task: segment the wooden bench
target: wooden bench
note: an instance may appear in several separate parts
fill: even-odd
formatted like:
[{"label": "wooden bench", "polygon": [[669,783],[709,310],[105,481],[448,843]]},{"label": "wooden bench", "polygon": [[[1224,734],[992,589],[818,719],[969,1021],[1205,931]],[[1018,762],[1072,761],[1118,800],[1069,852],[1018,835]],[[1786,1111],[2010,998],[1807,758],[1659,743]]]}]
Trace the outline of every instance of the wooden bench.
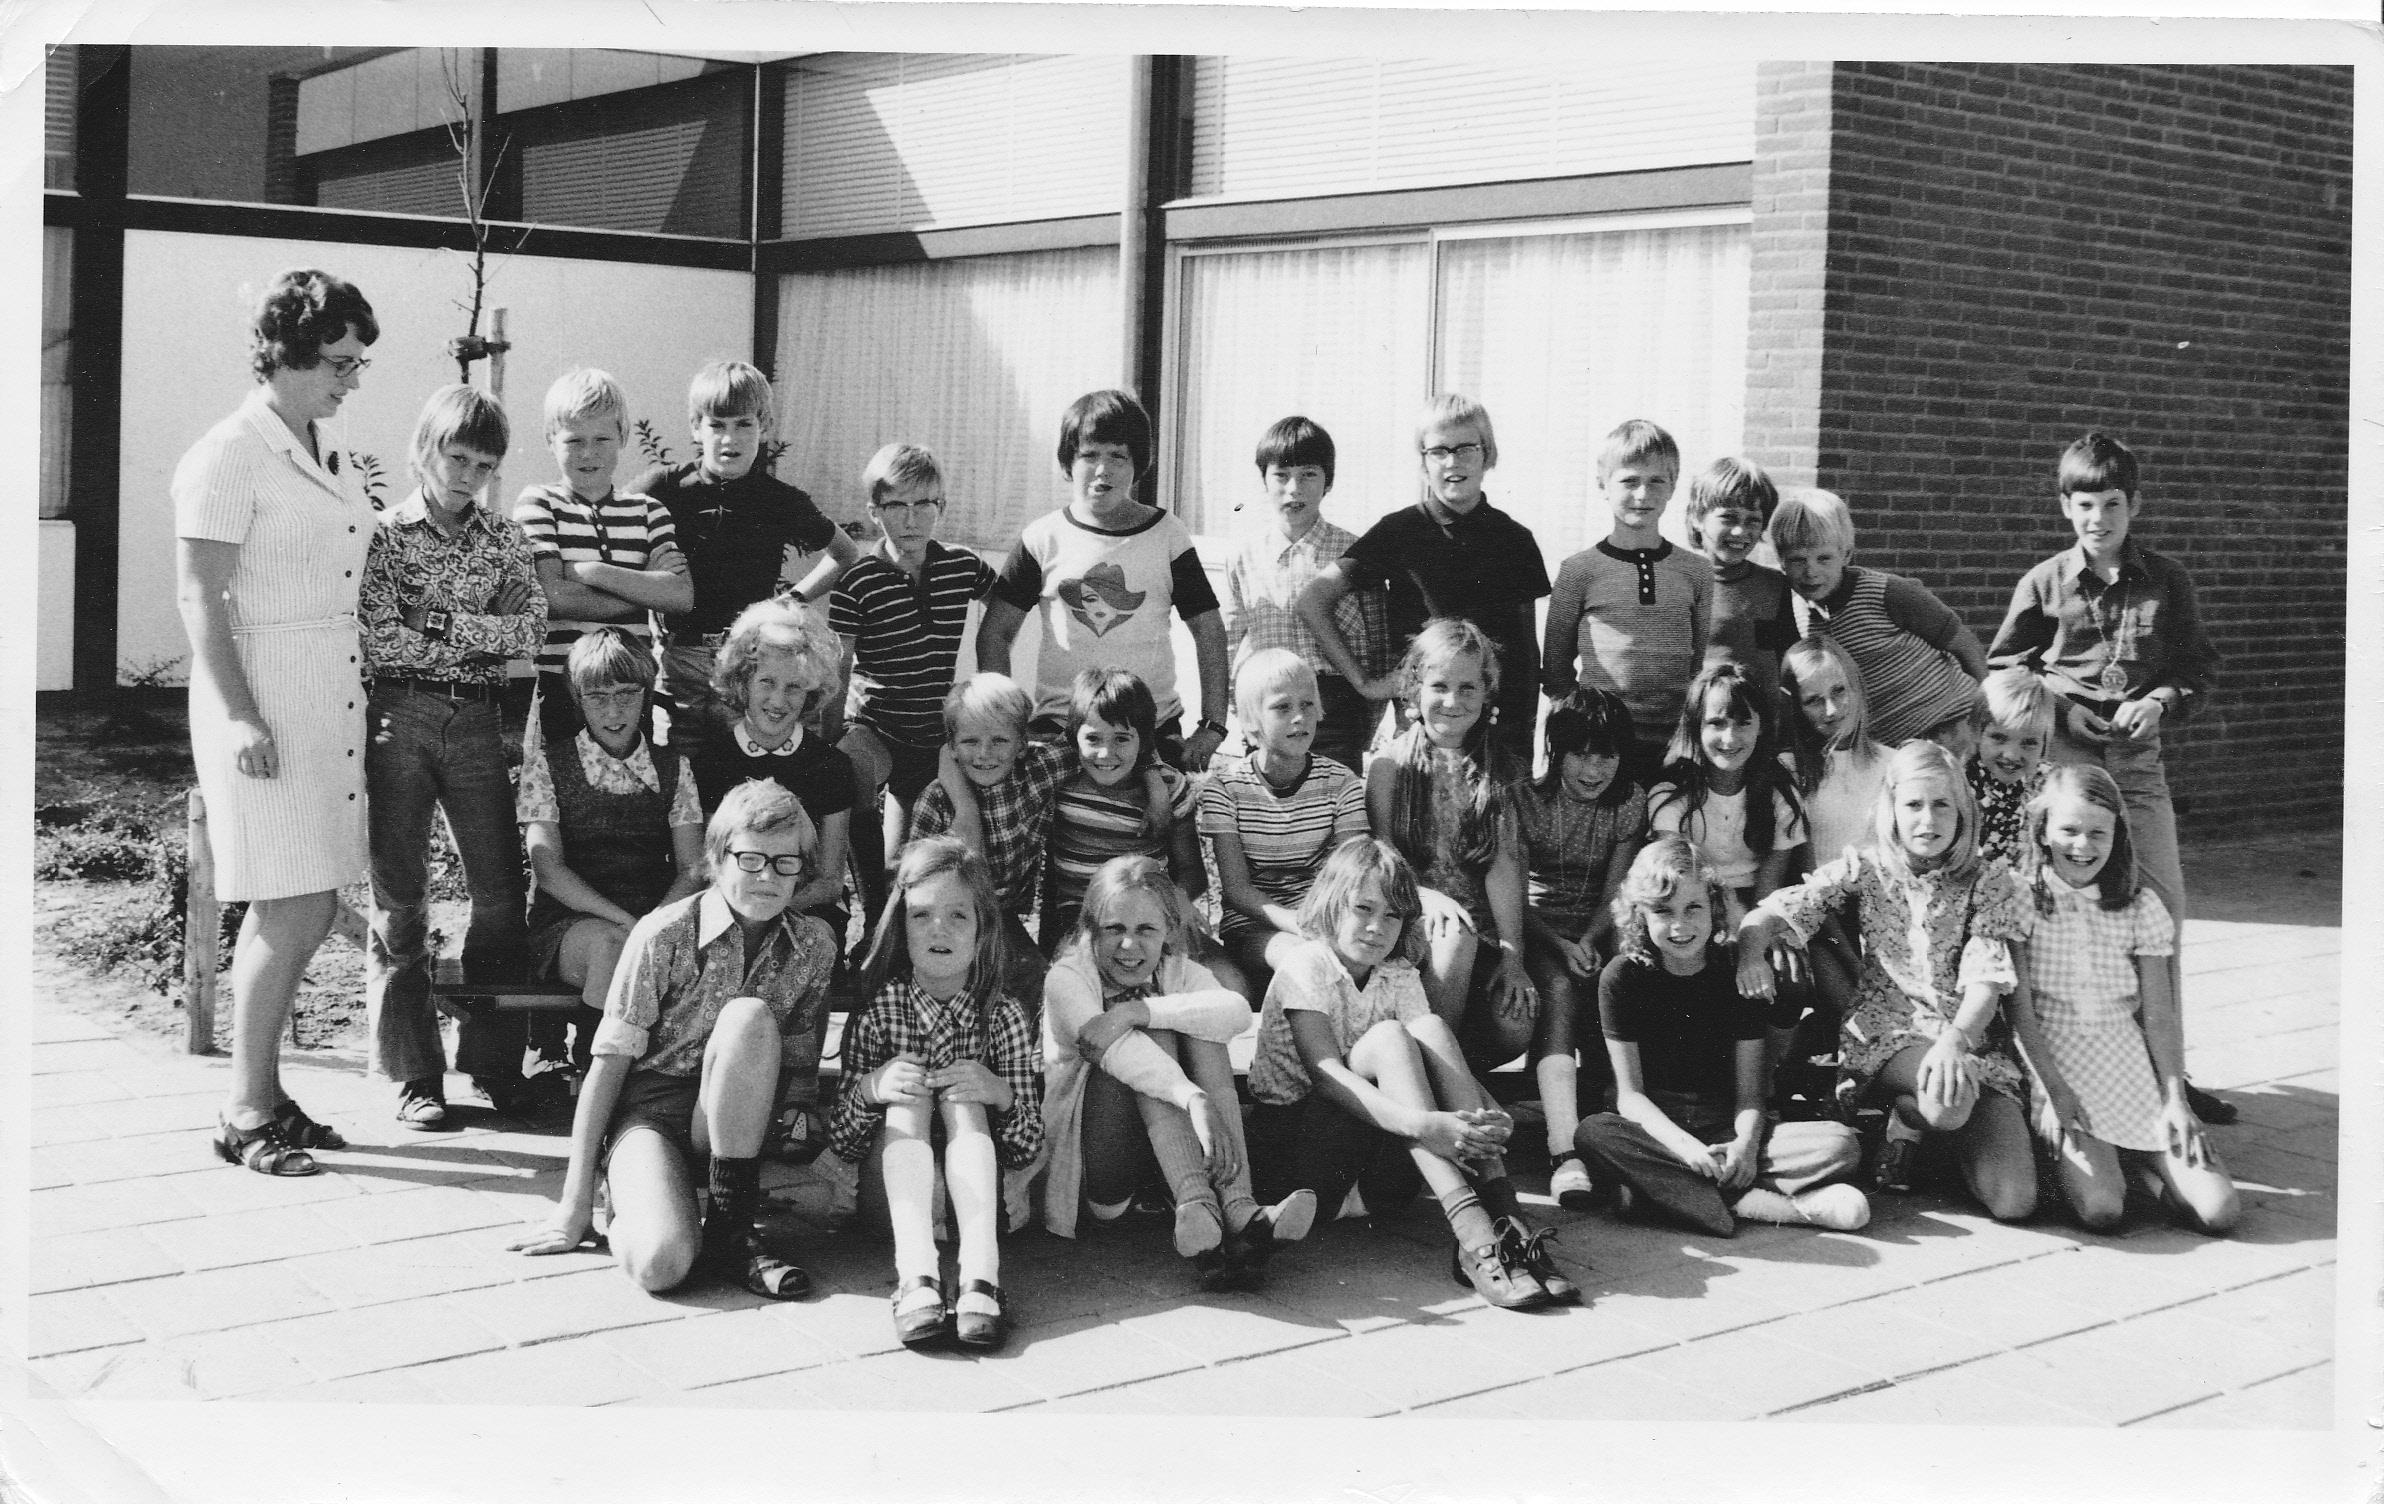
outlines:
[{"label": "wooden bench", "polygon": [[435,957],[432,969],[432,997],[440,999],[479,1000],[503,1010],[532,1009],[566,1009],[580,1004],[582,993],[580,986],[549,978],[529,978],[514,970],[494,974],[483,972],[468,977],[460,956]]}]

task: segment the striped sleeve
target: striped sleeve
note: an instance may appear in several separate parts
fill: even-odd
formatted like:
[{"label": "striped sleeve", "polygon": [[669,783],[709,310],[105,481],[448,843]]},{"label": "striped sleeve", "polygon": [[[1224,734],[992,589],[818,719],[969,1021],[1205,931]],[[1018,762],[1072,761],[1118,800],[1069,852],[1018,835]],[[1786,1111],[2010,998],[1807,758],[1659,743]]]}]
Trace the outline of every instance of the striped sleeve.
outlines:
[{"label": "striped sleeve", "polygon": [[256,497],[260,494],[263,463],[271,457],[261,445],[241,442],[239,432],[222,425],[201,438],[179,461],[170,486],[178,538],[236,543],[245,541],[254,518]]}]

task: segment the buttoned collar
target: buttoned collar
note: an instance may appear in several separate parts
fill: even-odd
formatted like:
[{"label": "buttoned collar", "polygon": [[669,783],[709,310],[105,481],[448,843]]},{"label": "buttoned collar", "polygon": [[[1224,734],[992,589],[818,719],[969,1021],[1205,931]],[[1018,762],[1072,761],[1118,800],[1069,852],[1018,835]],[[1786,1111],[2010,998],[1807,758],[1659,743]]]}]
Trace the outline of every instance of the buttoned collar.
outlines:
[{"label": "buttoned collar", "polygon": [[[404,500],[390,507],[386,514],[394,526],[426,526],[445,534],[431,514],[430,504],[422,492],[418,489]],[[491,524],[488,515],[476,498],[466,504],[458,519],[459,526],[466,531],[489,531]]]},{"label": "buttoned collar", "polygon": [[2113,581],[2106,581],[2093,569],[2084,545],[2080,543],[2065,551],[2062,557],[2061,572],[2065,581],[2074,587],[2098,592],[2112,585],[2125,582],[2132,576],[2139,579],[2149,577],[2142,552],[2131,536],[2123,542],[2118,577]]},{"label": "buttoned collar", "polygon": [[785,757],[794,755],[804,742],[804,729],[799,721],[786,742],[775,748],[764,748],[754,740],[741,716],[731,724],[732,735],[741,752],[748,757],[774,756]]},{"label": "buttoned collar", "polygon": [[[697,899],[697,917],[696,938],[699,949],[707,948],[726,932],[736,927],[738,918],[716,886],[705,889]],[[783,933],[791,935],[789,925],[793,915],[791,910],[781,914],[761,932],[765,942]]]},{"label": "buttoned collar", "polygon": [[245,400],[242,411],[251,427],[269,448],[285,456],[310,480],[337,494],[345,495],[335,480],[340,462],[321,426],[313,424],[317,445],[325,458],[319,460],[271,407],[272,388],[261,381]]}]

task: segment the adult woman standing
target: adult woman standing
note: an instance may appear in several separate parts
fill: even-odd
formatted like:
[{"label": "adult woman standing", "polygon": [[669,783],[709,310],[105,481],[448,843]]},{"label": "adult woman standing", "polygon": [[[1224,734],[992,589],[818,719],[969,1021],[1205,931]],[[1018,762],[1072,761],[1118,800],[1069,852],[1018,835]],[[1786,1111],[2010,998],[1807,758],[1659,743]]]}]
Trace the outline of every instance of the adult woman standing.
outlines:
[{"label": "adult woman standing", "polygon": [[249,901],[233,961],[233,1072],[214,1147],[223,1159],[270,1175],[309,1175],[320,1169],[307,1150],[345,1147],[340,1135],[307,1117],[280,1089],[279,1041],[304,968],[332,924],[339,888],[367,870],[364,756],[365,721],[355,611],[375,516],[354,475],[317,430],[357,385],[379,330],[370,306],[355,286],[322,271],[291,270],[274,279],[252,321],[252,365],[260,383],[240,409],[208,432],[180,461],[171,486],[176,515],[178,605],[193,648],[190,709],[193,756],[205,800],[220,897]]}]

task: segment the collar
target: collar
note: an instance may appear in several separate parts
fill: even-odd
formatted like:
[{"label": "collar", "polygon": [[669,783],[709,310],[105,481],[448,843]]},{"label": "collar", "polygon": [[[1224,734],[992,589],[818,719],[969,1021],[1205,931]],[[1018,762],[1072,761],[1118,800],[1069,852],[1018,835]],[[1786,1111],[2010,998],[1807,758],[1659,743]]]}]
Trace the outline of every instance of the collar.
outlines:
[{"label": "collar", "polygon": [[285,456],[309,479],[331,490],[340,490],[335,480],[337,459],[320,424],[312,424],[318,449],[327,457],[327,462],[318,460],[270,407],[272,391],[268,383],[259,382],[244,401],[242,411],[252,429],[269,448]]},{"label": "collar", "polygon": [[[393,525],[403,526],[424,525],[436,529],[437,525],[430,515],[430,505],[419,488],[404,500],[391,506],[385,514]],[[486,530],[489,526],[488,513],[475,498],[466,507],[458,520],[465,531]]]},{"label": "collar", "polygon": [[939,1020],[945,1016],[961,1012],[969,1004],[970,994],[966,985],[949,999],[938,999],[925,992],[914,979],[906,979],[904,983],[906,1002],[913,1013],[924,1020]]},{"label": "collar", "polygon": [[1122,527],[1110,528],[1078,517],[1073,509],[1072,501],[1060,509],[1060,516],[1070,525],[1080,530],[1100,536],[1113,537],[1128,537],[1137,535],[1157,525],[1168,513],[1159,508],[1146,506],[1149,515],[1138,521]]},{"label": "collar", "polygon": [[803,744],[805,730],[799,721],[796,725],[793,733],[785,743],[775,748],[763,748],[753,740],[741,716],[731,726],[732,735],[741,752],[748,757],[775,756],[793,756]]},{"label": "collar", "polygon": [[2147,578],[2148,573],[2142,552],[2132,536],[2123,542],[2118,581],[2106,582],[2092,568],[2082,543],[2065,550],[2061,557],[2063,578],[2074,586],[2100,591],[2112,584],[2125,583],[2130,577]]},{"label": "collar", "polygon": [[1417,503],[1418,510],[1437,526],[1445,530],[1458,530],[1475,525],[1495,513],[1485,490],[1480,496],[1473,507],[1461,514],[1444,506],[1427,492]]},{"label": "collar", "polygon": [[[908,576],[889,540],[882,535],[864,557],[873,559]],[[932,566],[946,550],[940,540],[929,538],[922,556],[922,571]]]},{"label": "collar", "polygon": [[[708,947],[723,934],[737,928],[736,916],[716,887],[707,887],[699,896],[697,902],[696,940],[699,949]],[[782,932],[792,933],[788,928],[793,915],[791,910],[783,913],[763,930],[763,937],[766,942]]]},{"label": "collar", "polygon": [[1657,547],[1646,549],[1622,549],[1613,545],[1609,539],[1598,541],[1595,546],[1599,552],[1613,559],[1634,564],[1648,564],[1663,560],[1673,552],[1674,546],[1670,540],[1662,540]]}]

